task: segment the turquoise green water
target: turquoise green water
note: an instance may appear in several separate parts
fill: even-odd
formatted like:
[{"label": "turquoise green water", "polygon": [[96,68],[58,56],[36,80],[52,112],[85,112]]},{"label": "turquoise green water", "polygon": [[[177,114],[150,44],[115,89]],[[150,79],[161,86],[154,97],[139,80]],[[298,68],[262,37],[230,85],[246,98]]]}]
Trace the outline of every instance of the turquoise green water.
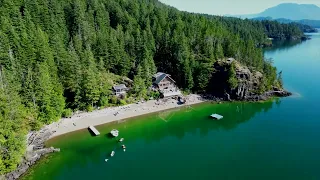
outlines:
[{"label": "turquoise green water", "polygon": [[[111,124],[101,126],[97,128],[103,134],[98,137],[92,137],[86,130],[64,135],[49,141],[47,145],[61,148],[61,153],[56,153],[41,161],[29,172],[25,179],[51,179],[55,180],[70,179],[115,179],[119,180],[136,179],[143,180],[156,179],[206,179],[243,179],[247,180],[294,179],[320,179],[320,141],[320,123],[318,103],[320,98],[320,36],[315,34],[312,40],[301,43],[285,43],[278,45],[282,47],[268,49],[265,53],[266,57],[273,58],[276,66],[283,71],[283,77],[286,87],[297,94],[295,96],[262,103],[236,103],[214,104],[209,103],[194,106],[190,108],[181,108]],[[120,144],[106,135],[113,128],[119,129],[121,137],[125,137],[126,152],[122,150]],[[224,115],[223,121],[214,121],[207,117],[212,113],[218,113]],[[116,152],[114,158],[107,157],[112,150]],[[103,160],[109,158],[108,163]]]}]

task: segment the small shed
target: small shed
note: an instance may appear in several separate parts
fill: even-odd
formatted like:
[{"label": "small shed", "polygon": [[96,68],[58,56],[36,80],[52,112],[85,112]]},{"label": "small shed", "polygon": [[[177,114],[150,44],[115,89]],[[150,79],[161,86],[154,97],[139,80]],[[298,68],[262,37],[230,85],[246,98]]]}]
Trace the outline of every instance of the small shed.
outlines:
[{"label": "small shed", "polygon": [[117,95],[126,94],[127,89],[126,85],[122,84],[117,85],[113,86],[113,90],[116,96]]}]

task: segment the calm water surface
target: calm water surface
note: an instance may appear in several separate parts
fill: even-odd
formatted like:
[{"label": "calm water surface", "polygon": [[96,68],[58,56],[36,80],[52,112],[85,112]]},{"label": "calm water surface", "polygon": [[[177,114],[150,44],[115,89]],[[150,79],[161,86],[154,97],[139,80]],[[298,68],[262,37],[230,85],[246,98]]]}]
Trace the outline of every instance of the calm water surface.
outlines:
[{"label": "calm water surface", "polygon": [[[55,180],[72,179],[101,179],[124,180],[132,179],[147,180],[179,179],[190,180],[198,179],[261,180],[268,179],[313,180],[320,179],[320,111],[319,107],[320,97],[320,35],[313,35],[312,40],[300,43],[282,43],[276,48],[270,48],[265,51],[265,56],[273,59],[279,71],[283,70],[283,77],[286,88],[295,93],[293,97],[285,98],[263,103],[238,103],[214,104],[209,103],[194,106],[190,108],[184,108],[167,111],[116,123],[101,126],[97,128],[103,135],[94,138],[85,130],[67,134],[49,141],[47,145],[61,148],[61,152],[52,155],[38,163],[23,179],[51,179]],[[120,136],[125,138],[126,152],[122,150],[120,144],[106,135],[113,128],[120,129]],[[220,121],[214,121],[207,117],[212,113],[218,113],[226,116]],[[116,152],[114,157],[108,158],[109,154],[112,150]],[[108,163],[103,160],[109,158]]]}]

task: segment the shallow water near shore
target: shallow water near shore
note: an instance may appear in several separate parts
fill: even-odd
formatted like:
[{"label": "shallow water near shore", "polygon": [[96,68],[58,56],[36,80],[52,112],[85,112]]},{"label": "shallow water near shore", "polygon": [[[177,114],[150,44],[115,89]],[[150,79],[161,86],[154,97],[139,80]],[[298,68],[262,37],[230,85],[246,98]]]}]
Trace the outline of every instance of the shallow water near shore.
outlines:
[{"label": "shallow water near shore", "polygon": [[[255,180],[268,179],[320,179],[319,169],[320,165],[320,130],[320,123],[318,103],[320,100],[320,51],[320,38],[319,34],[314,34],[311,41],[278,44],[280,46],[265,50],[265,56],[273,59],[279,71],[283,70],[283,78],[286,88],[295,94],[294,96],[261,103],[225,103],[221,104],[207,103],[152,114],[96,127],[102,135],[96,137],[92,136],[87,129],[63,135],[50,140],[46,145],[61,148],[61,152],[50,155],[36,164],[23,179],[51,179],[55,180],[70,179],[137,179],[141,180],[154,179],[229,179],[250,179]],[[124,153],[118,141],[107,136],[108,132],[115,128],[119,130],[127,148]],[[225,116],[221,121],[215,121],[208,117],[213,113],[217,113]],[[116,155],[110,158],[109,153],[114,150]],[[106,157],[110,160],[105,162]]]}]

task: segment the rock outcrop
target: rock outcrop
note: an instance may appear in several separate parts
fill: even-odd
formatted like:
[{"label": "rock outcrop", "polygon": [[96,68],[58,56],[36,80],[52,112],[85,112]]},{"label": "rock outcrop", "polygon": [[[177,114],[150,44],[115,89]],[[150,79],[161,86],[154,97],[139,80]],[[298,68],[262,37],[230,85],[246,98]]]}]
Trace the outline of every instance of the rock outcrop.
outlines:
[{"label": "rock outcrop", "polygon": [[46,140],[48,140],[50,136],[54,133],[47,128],[44,128],[39,131],[35,132],[31,132],[28,134],[27,141],[27,151],[22,161],[19,165],[17,169],[14,171],[5,175],[6,180],[13,180],[17,179],[23,174],[27,171],[28,168],[34,164],[44,155],[55,152],[59,152],[61,150],[52,147],[48,148],[46,148],[44,144]]},{"label": "rock outcrop", "polygon": [[[242,101],[257,101],[266,100],[273,96],[280,97],[284,97],[292,95],[291,93],[284,90],[280,88],[274,87],[272,89],[262,93],[259,90],[264,77],[262,73],[258,71],[252,71],[247,67],[242,65],[231,57],[227,60],[219,61],[214,64],[214,69],[216,69],[212,76],[211,85],[209,91],[213,96],[222,98],[227,101],[235,100]],[[229,75],[229,70],[234,62],[235,77],[237,81],[237,86],[231,89],[228,83]]]},{"label": "rock outcrop", "polygon": [[253,95],[246,98],[246,100],[251,101],[263,101],[267,100],[271,97],[287,97],[292,95],[292,93],[284,90],[280,90],[282,91],[269,91],[264,93],[260,95]]}]

